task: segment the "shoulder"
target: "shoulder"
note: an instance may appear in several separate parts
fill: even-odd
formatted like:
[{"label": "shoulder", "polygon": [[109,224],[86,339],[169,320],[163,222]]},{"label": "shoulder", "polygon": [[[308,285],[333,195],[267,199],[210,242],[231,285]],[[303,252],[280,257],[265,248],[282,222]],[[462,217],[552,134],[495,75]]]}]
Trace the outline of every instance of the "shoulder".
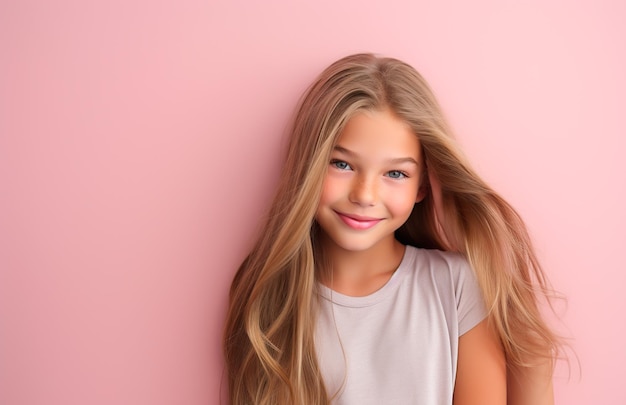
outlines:
[{"label": "shoulder", "polygon": [[407,256],[413,256],[425,260],[453,265],[468,265],[467,259],[461,253],[449,251],[446,251],[435,249],[418,248],[410,245],[406,245],[407,252]]},{"label": "shoulder", "polygon": [[438,278],[446,278],[457,283],[467,278],[474,278],[473,273],[468,261],[461,253],[445,251],[434,249],[428,249],[418,248],[411,246],[407,246],[407,256],[414,267],[418,270],[430,273]]},{"label": "shoulder", "polygon": [[428,249],[423,249],[407,246],[407,256],[414,258],[412,262],[415,267],[416,283],[430,286],[447,309],[455,313],[459,328],[459,336],[464,334],[472,328],[486,316],[486,311],[481,290],[468,260],[460,253]]}]

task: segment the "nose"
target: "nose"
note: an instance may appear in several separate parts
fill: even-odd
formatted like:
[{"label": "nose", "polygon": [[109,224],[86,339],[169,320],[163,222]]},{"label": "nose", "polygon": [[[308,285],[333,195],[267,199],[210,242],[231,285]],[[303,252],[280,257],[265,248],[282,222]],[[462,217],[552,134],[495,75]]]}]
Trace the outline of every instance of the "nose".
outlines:
[{"label": "nose", "polygon": [[374,205],[378,197],[377,183],[374,179],[363,176],[357,176],[354,180],[349,195],[349,199],[352,203],[364,206],[369,206]]}]

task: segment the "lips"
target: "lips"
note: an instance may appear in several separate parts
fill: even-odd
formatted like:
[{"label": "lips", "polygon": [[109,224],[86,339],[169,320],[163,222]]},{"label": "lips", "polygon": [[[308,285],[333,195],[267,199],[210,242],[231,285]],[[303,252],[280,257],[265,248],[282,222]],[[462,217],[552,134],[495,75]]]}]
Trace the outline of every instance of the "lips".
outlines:
[{"label": "lips", "polygon": [[341,220],[348,226],[354,229],[359,230],[365,230],[371,228],[380,222],[382,219],[378,218],[368,217],[350,214],[346,214],[339,212],[335,211]]}]

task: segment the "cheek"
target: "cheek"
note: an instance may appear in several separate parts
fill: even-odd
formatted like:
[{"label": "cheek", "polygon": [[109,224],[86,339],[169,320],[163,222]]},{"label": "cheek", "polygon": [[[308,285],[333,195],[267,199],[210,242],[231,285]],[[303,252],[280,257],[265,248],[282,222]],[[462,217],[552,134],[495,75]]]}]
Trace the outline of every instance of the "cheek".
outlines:
[{"label": "cheek", "polygon": [[412,187],[402,192],[397,192],[392,194],[393,197],[390,200],[388,204],[388,209],[393,212],[396,216],[409,218],[408,217],[412,211],[414,206],[416,202],[417,192],[417,187]]},{"label": "cheek", "polygon": [[329,203],[334,201],[340,194],[341,188],[338,181],[330,176],[326,176],[322,190],[322,194],[321,195],[319,204],[321,205]]}]

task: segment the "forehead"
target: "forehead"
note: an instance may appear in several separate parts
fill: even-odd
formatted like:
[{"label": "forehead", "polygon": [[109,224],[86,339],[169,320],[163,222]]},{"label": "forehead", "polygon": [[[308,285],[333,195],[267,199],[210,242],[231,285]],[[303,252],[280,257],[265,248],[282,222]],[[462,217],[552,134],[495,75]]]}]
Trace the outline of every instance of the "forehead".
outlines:
[{"label": "forehead", "polygon": [[418,137],[412,130],[408,124],[389,110],[361,110],[352,116],[341,131],[337,140],[337,146],[341,149],[347,149],[358,155],[377,156],[387,159],[392,159],[404,157],[411,157],[417,160],[420,156],[420,145]]}]

